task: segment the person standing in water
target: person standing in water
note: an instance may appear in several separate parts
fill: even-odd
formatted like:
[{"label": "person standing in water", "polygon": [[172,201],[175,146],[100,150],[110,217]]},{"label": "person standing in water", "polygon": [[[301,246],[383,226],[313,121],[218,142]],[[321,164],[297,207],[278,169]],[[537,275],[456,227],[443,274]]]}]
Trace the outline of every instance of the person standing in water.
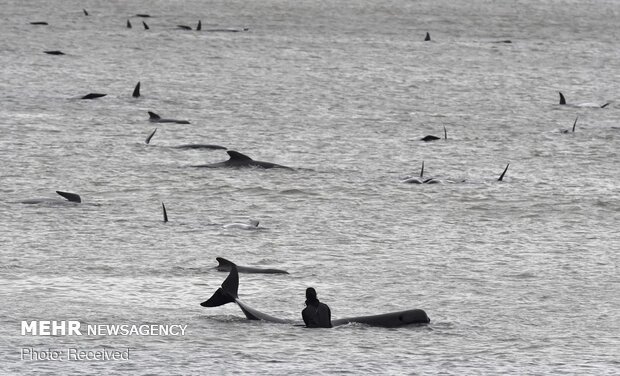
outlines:
[{"label": "person standing in water", "polygon": [[302,312],[302,316],[307,328],[332,328],[331,319],[331,313],[330,309],[326,304],[322,303],[318,300],[316,291],[313,287],[306,288],[306,307]]}]

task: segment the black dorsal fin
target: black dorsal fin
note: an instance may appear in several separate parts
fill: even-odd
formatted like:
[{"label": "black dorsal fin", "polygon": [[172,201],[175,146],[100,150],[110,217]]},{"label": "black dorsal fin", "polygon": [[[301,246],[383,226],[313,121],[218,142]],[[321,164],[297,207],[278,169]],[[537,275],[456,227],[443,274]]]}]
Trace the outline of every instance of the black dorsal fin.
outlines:
[{"label": "black dorsal fin", "polygon": [[151,142],[150,141],[156,132],[157,130],[157,128],[155,128],[146,139],[145,142],[147,145]]},{"label": "black dorsal fin", "polygon": [[148,111],[149,117],[151,119],[157,119],[157,120],[161,119],[161,117],[155,113],[150,111]]},{"label": "black dorsal fin", "polygon": [[230,150],[227,151],[227,152],[230,157],[230,160],[241,161],[252,161],[252,158],[249,157],[243,154],[236,151]]},{"label": "black dorsal fin", "polygon": [[425,37],[424,41],[430,41],[431,39],[429,32],[427,32]]},{"label": "black dorsal fin", "polygon": [[424,170],[424,160],[422,163],[420,174],[420,178],[424,177],[423,176]]},{"label": "black dorsal fin", "polygon": [[503,181],[504,176],[507,171],[510,164],[508,163],[504,170],[498,179],[498,181]]},{"label": "black dorsal fin", "polygon": [[131,24],[130,20],[127,20],[126,27],[128,28],[132,28],[132,24]]},{"label": "black dorsal fin", "polygon": [[609,102],[604,104],[600,107],[603,108],[607,107],[607,106],[611,103]]},{"label": "black dorsal fin", "polygon": [[199,20],[199,21],[196,28],[197,31],[201,31],[201,26],[202,28],[201,24],[201,20]]},{"label": "black dorsal fin", "polygon": [[56,193],[65,198],[69,201],[72,202],[81,203],[81,198],[78,194],[60,191],[56,191]]},{"label": "black dorsal fin", "polygon": [[149,26],[143,21],[142,22],[145,30],[149,30]]},{"label": "black dorsal fin", "polygon": [[576,125],[578,118],[577,116],[576,118],[573,125],[572,129],[572,133],[576,132],[575,131]]},{"label": "black dorsal fin", "polygon": [[133,91],[132,96],[135,98],[140,97],[140,82],[138,82]]},{"label": "black dorsal fin", "polygon": [[168,222],[168,218],[166,209],[164,203],[162,202],[163,217],[163,221],[166,222]]},{"label": "black dorsal fin", "polygon": [[444,139],[447,140],[447,131],[445,126],[443,127],[444,129]]},{"label": "black dorsal fin", "polygon": [[83,12],[85,16],[89,16],[89,14],[86,9],[83,9]]},{"label": "black dorsal fin", "polygon": [[561,105],[565,105],[566,103],[565,98],[561,92],[559,92],[560,100],[559,104]]}]

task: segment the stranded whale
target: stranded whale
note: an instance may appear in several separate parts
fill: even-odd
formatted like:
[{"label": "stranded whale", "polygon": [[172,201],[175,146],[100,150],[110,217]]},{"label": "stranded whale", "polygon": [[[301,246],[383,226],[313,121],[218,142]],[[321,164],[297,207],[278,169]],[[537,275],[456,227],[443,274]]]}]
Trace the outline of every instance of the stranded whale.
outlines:
[{"label": "stranded whale", "polygon": [[268,268],[261,268],[242,266],[236,264],[228,260],[221,257],[216,257],[218,264],[215,268],[219,271],[227,272],[231,271],[233,266],[236,266],[238,273],[252,273],[275,274],[289,274],[287,271],[278,269]]},{"label": "stranded whale", "polygon": [[592,108],[603,108],[607,107],[610,103],[611,102],[608,102],[602,105],[597,104],[593,103],[572,104],[567,104],[567,103],[564,96],[561,91],[559,93],[560,98],[559,103],[560,105],[564,105],[573,107]]},{"label": "stranded whale", "polygon": [[256,167],[268,169],[273,168],[293,169],[292,168],[285,166],[269,162],[264,162],[255,160],[241,153],[231,150],[226,151],[230,157],[227,161],[210,164],[200,165],[196,165],[192,167],[220,168],[233,168]]},{"label": "stranded whale", "polygon": [[[216,291],[211,298],[201,303],[202,307],[214,307],[230,303],[236,303],[241,309],[248,320],[261,320],[270,322],[303,325],[301,322],[293,320],[277,318],[257,310],[249,306],[241,301],[238,296],[239,277],[237,267],[233,264],[229,275],[219,288]],[[426,324],[430,322],[430,319],[424,311],[420,309],[412,309],[408,310],[388,313],[384,314],[337,319],[332,320],[333,327],[350,323],[359,323],[371,326],[384,327],[396,327],[415,324]]]},{"label": "stranded whale", "polygon": [[[223,149],[221,150],[226,150],[227,148],[223,146],[211,144],[184,144],[176,146],[171,146],[171,148],[187,150],[192,149],[199,149],[216,150]],[[149,135],[145,140],[145,144],[149,144],[152,138],[158,129],[156,127]]]},{"label": "stranded whale", "polygon": [[77,194],[68,192],[60,191],[56,191],[57,194],[65,198],[66,200],[48,198],[34,199],[30,199],[21,201],[21,203],[26,204],[54,204],[77,203],[81,203],[81,197]]},{"label": "stranded whale", "polygon": [[149,120],[150,122],[161,123],[169,123],[186,124],[190,124],[190,122],[186,120],[182,120],[172,119],[161,118],[158,114],[154,113],[155,112],[148,111],[149,116]]}]

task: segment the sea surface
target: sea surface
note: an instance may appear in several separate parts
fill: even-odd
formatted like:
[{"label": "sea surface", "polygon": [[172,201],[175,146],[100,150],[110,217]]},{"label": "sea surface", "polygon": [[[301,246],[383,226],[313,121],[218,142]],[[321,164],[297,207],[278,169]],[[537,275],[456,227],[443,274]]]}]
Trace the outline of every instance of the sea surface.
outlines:
[{"label": "sea surface", "polygon": [[[52,375],[93,374],[153,375],[158,374],[333,374],[620,375],[620,1],[524,0],[195,1],[66,1],[0,0],[0,374]],[[301,320],[306,287],[313,286],[336,318],[421,308],[432,318],[429,325],[386,329],[354,324],[315,330],[284,324],[248,321],[235,304],[212,308],[201,307],[228,275],[213,269],[217,255],[246,266],[286,269],[290,275],[240,274],[239,298],[256,309],[281,318]],[[153,336],[131,335],[21,335],[22,321],[75,320],[82,324],[187,325],[184,335]],[[193,143],[215,144],[294,169],[206,169],[192,166],[227,160],[224,150],[182,150],[173,147]],[[24,360],[23,349],[65,351],[70,348],[86,351],[129,351],[129,360]],[[424,161],[424,177],[434,177],[440,184],[405,184],[402,180],[419,174]],[[223,224],[260,220],[259,231],[223,228]],[[191,124],[149,123],[147,110]],[[82,204],[58,202],[57,190],[80,194]],[[426,143],[419,139],[427,135],[443,136],[445,126],[448,138]],[[94,100],[77,99],[90,92],[108,95]],[[177,25],[195,26],[200,19],[203,31],[178,29]],[[130,96],[137,82],[141,82],[141,97]],[[163,222],[161,203],[166,205],[169,222]],[[47,55],[44,50],[61,50],[65,55]],[[24,204],[38,198],[51,199],[37,204]],[[561,91],[569,104],[558,105]],[[144,140],[157,127],[149,145]],[[497,179],[510,163],[503,181]]]}]

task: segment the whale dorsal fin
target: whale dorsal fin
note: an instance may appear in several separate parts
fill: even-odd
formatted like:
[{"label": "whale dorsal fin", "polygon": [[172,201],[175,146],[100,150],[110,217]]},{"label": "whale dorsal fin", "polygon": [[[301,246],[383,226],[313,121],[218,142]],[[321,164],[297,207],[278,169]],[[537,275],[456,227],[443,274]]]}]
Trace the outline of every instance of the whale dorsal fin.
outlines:
[{"label": "whale dorsal fin", "polygon": [[149,30],[149,26],[143,21],[142,22],[145,30]]},{"label": "whale dorsal fin", "polygon": [[507,171],[510,164],[508,163],[504,170],[498,179],[498,181],[503,181],[504,176]]},{"label": "whale dorsal fin", "polygon": [[197,31],[201,31],[201,20],[199,20],[199,21],[196,28]]},{"label": "whale dorsal fin", "polygon": [[140,97],[140,82],[138,82],[133,91],[132,96],[135,98]]},{"label": "whale dorsal fin", "polygon": [[425,37],[424,41],[430,41],[431,39],[429,32],[427,32]]},{"label": "whale dorsal fin", "polygon": [[56,193],[65,198],[69,201],[72,202],[81,203],[81,198],[78,194],[60,191],[56,191]]},{"label": "whale dorsal fin", "polygon": [[166,209],[164,203],[162,202],[163,217],[163,221],[166,222],[168,222],[168,218]]},{"label": "whale dorsal fin", "polygon": [[575,131],[576,123],[577,123],[578,117],[576,117],[576,118],[573,125],[572,129],[572,133],[576,132]]},{"label": "whale dorsal fin", "polygon": [[259,220],[250,220],[249,223],[254,227],[258,227],[259,223],[260,223]]},{"label": "whale dorsal fin", "polygon": [[424,170],[424,160],[422,163],[420,174],[420,178],[424,177],[423,176]]},{"label": "whale dorsal fin", "polygon": [[609,102],[604,104],[600,107],[603,108],[607,107],[607,106],[611,103]]},{"label": "whale dorsal fin", "polygon": [[154,119],[158,120],[162,118],[161,117],[155,113],[150,111],[148,111],[149,117],[150,119]]},{"label": "whale dorsal fin", "polygon": [[130,20],[127,20],[126,27],[128,28],[132,28],[132,24],[131,24]]},{"label": "whale dorsal fin", "polygon": [[89,16],[89,14],[86,9],[83,9],[83,12],[85,16]]},{"label": "whale dorsal fin", "polygon": [[447,131],[445,126],[443,127],[444,129],[444,139],[447,140]]},{"label": "whale dorsal fin", "polygon": [[559,92],[560,100],[559,104],[561,105],[565,105],[566,103],[565,98],[561,92]]},{"label": "whale dorsal fin", "polygon": [[236,151],[230,150],[227,151],[227,152],[230,157],[230,160],[239,161],[252,161],[252,158],[249,157],[243,154]]},{"label": "whale dorsal fin", "polygon": [[145,142],[148,145],[149,144],[152,137],[153,137],[157,130],[157,128],[155,128],[146,139]]}]

